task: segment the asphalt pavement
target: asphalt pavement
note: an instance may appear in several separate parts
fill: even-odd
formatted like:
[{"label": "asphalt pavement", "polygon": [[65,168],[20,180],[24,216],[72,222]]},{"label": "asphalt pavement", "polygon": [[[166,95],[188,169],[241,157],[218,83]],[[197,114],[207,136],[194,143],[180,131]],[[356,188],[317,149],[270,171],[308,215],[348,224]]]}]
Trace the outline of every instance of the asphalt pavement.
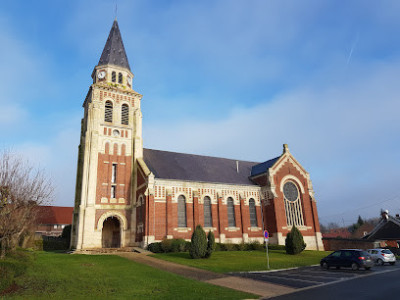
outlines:
[{"label": "asphalt pavement", "polygon": [[336,269],[332,268],[328,270],[321,269],[320,266],[303,267],[278,271],[243,272],[231,273],[230,275],[276,284],[298,289],[316,286],[353,279],[364,276],[377,274],[388,271],[399,269],[399,265],[392,266],[387,265],[383,266],[375,266],[370,270],[361,269],[356,271],[346,268]]},{"label": "asphalt pavement", "polygon": [[314,299],[335,300],[339,299],[343,300],[347,299],[356,300],[371,300],[394,299],[400,299],[400,268],[392,266],[385,266],[383,267],[375,267],[375,272],[369,272],[363,275],[357,276],[349,280],[334,281],[330,283],[322,284],[320,286],[303,288],[298,289],[296,292],[289,294],[276,297],[266,297],[262,299],[287,300],[307,300]]}]

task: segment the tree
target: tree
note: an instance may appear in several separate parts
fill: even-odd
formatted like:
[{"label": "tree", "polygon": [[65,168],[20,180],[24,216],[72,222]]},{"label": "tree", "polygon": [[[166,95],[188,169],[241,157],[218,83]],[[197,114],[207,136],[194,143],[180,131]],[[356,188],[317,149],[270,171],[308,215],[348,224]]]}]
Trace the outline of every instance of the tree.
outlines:
[{"label": "tree", "polygon": [[291,254],[293,255],[298,254],[303,251],[306,247],[303,237],[301,233],[297,228],[294,224],[291,230],[287,235],[285,242],[285,246],[286,252],[287,254]]},{"label": "tree", "polygon": [[201,258],[205,257],[207,250],[207,241],[206,234],[201,225],[197,225],[194,232],[193,233],[191,239],[191,244],[189,253],[190,253],[191,258],[198,259],[196,258]]},{"label": "tree", "polygon": [[365,222],[361,217],[360,215],[359,215],[356,223],[353,224],[348,227],[348,230],[352,233],[353,233],[365,223]]},{"label": "tree", "polygon": [[361,217],[359,214],[358,218],[357,223],[359,226],[362,226],[365,222]]},{"label": "tree", "polygon": [[206,258],[210,257],[215,248],[215,237],[212,231],[210,230],[208,234],[207,239],[208,240],[207,245]]},{"label": "tree", "polygon": [[22,160],[22,158],[7,151],[2,151],[0,154],[0,259],[5,257],[6,251],[15,249],[22,235],[34,227],[36,220],[36,207],[40,205],[48,204],[52,198],[54,189],[49,178],[45,177],[43,170],[33,168],[29,163]]}]

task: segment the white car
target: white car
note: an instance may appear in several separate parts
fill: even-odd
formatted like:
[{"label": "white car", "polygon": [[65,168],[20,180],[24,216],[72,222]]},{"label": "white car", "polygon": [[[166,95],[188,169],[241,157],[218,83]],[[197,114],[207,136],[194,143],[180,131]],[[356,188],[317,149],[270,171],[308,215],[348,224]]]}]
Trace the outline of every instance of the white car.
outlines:
[{"label": "white car", "polygon": [[388,263],[392,265],[394,265],[396,261],[396,257],[395,256],[390,250],[386,249],[370,249],[366,251],[371,255],[371,256],[377,265],[384,265],[384,263]]}]

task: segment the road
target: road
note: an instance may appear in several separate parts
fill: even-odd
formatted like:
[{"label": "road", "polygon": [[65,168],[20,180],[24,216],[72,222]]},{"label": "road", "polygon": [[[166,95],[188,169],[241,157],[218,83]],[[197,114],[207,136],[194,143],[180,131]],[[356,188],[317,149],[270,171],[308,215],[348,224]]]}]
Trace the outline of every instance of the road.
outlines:
[{"label": "road", "polygon": [[392,268],[386,268],[380,272],[373,273],[373,272],[347,280],[331,282],[314,287],[315,286],[300,289],[293,293],[267,299],[284,300],[288,299],[293,300],[307,300],[312,299],[335,300],[339,299],[344,300],[348,299],[355,300],[370,300],[393,299],[400,299],[400,268],[396,267]]}]

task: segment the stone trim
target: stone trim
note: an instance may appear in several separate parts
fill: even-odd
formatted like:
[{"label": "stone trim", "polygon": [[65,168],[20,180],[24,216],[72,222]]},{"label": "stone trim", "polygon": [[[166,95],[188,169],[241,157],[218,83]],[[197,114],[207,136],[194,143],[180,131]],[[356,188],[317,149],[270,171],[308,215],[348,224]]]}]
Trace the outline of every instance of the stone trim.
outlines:
[{"label": "stone trim", "polygon": [[121,224],[121,228],[124,230],[127,230],[127,225],[128,223],[125,216],[121,213],[117,211],[109,211],[105,213],[98,219],[97,226],[96,225],[97,231],[102,231],[104,221],[108,218],[111,217],[117,217]]}]

